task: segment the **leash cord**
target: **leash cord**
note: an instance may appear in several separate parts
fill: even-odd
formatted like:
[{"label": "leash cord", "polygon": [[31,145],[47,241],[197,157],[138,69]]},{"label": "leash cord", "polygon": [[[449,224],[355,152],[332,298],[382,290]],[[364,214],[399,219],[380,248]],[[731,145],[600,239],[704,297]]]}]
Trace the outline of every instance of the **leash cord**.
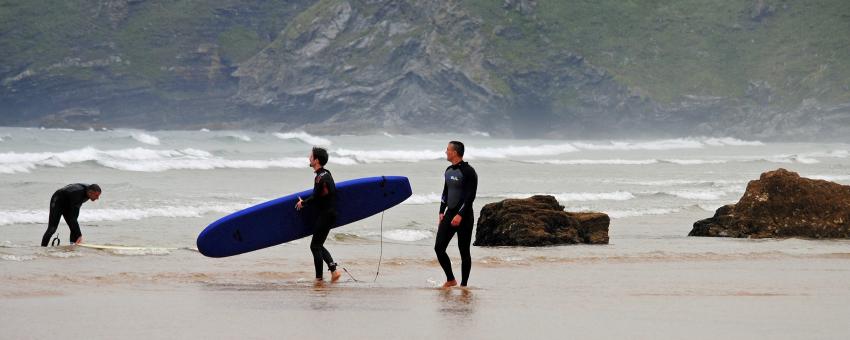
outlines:
[{"label": "leash cord", "polygon": [[[380,230],[380,243],[379,258],[375,277],[372,282],[376,282],[380,272],[380,267],[382,262],[383,244],[383,229],[384,211],[381,215]],[[346,273],[354,282],[363,282],[356,279],[344,266],[340,266]]]},{"label": "leash cord", "polygon": [[383,211],[381,215],[380,230],[380,244],[379,259],[378,263],[375,277],[372,282],[376,282],[377,279],[380,271],[381,261],[382,263],[383,242],[383,225],[384,213]]}]

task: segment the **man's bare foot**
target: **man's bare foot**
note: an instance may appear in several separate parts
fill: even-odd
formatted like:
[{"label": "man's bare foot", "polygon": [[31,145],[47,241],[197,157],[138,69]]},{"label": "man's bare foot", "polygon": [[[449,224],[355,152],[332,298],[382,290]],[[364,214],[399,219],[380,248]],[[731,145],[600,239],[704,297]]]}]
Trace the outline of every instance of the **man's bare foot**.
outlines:
[{"label": "man's bare foot", "polygon": [[315,287],[320,287],[324,286],[324,282],[322,278],[316,278],[313,283]]},{"label": "man's bare foot", "polygon": [[446,281],[443,285],[442,288],[449,288],[457,285],[458,284],[456,280],[448,280],[450,281]]},{"label": "man's bare foot", "polygon": [[338,281],[340,279],[341,275],[341,273],[337,270],[332,272],[331,282],[333,283]]}]

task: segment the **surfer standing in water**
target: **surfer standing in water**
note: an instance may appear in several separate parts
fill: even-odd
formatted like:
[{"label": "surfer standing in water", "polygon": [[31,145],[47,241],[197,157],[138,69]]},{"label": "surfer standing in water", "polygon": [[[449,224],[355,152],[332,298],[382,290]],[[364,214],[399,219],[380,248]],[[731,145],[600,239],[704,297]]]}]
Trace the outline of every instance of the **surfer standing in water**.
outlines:
[{"label": "surfer standing in water", "polygon": [[41,246],[46,247],[50,241],[50,237],[55,233],[59,223],[59,218],[63,217],[70,230],[70,243],[80,244],[82,241],[82,235],[77,220],[80,210],[82,204],[89,200],[94,201],[98,200],[102,190],[97,184],[93,184],[89,185],[77,183],[68,185],[55,191],[50,200],[50,205],[48,227],[42,238]]},{"label": "surfer standing in water", "polygon": [[310,249],[313,256],[317,283],[323,281],[323,260],[327,263],[331,276],[331,282],[337,282],[342,274],[337,269],[337,265],[333,260],[330,253],[323,245],[331,229],[336,222],[337,215],[336,206],[336,189],[332,174],[323,167],[328,161],[327,149],[314,147],[309,157],[310,166],[314,169],[315,174],[313,194],[303,201],[300,197],[295,207],[298,211],[308,205],[314,205],[318,214],[314,227],[314,231],[310,245]]},{"label": "surfer standing in water", "polygon": [[444,172],[444,187],[442,193],[437,234],[434,248],[439,262],[445,273],[447,280],[443,285],[443,289],[458,285],[452,271],[451,262],[446,250],[454,234],[458,233],[458,245],[462,262],[462,277],[461,286],[466,287],[471,267],[471,260],[470,249],[473,226],[474,211],[473,204],[476,195],[478,180],[476,172],[467,162],[463,161],[464,151],[464,144],[458,141],[450,141],[446,149],[446,160],[452,163]]}]

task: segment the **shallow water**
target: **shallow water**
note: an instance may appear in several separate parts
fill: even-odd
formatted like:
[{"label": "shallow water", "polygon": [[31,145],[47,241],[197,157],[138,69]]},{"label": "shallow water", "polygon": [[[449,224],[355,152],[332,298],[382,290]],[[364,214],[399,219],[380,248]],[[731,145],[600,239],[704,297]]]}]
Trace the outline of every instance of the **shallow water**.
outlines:
[{"label": "shallow water", "polygon": [[[807,176],[850,184],[850,144],[771,143],[705,137],[638,141],[513,140],[484,136],[430,135],[314,136],[298,131],[277,134],[240,131],[82,131],[0,128],[0,220],[0,300],[7,311],[0,320],[6,338],[46,337],[53,333],[31,320],[48,318],[64,331],[81,337],[96,329],[103,339],[115,334],[133,338],[174,336],[228,338],[245,335],[259,339],[282,335],[327,338],[330,329],[364,329],[353,338],[408,334],[414,338],[432,338],[458,334],[492,338],[563,335],[592,338],[719,337],[840,338],[847,335],[839,316],[849,312],[850,240],[759,240],[686,237],[694,221],[711,216],[716,208],[737,201],[749,181],[780,166]],[[358,281],[372,281],[381,255],[381,272],[376,283],[360,283],[347,276],[344,283],[315,289],[310,282],[312,268],[307,239],[230,258],[209,260],[192,250],[196,236],[208,224],[233,211],[310,187],[312,175],[306,158],[312,144],[328,146],[332,158],[328,166],[338,181],[376,175],[409,176],[415,194],[406,202],[380,215],[333,230],[326,246]],[[432,249],[446,142],[458,138],[467,144],[467,160],[476,168],[480,179],[476,208],[506,198],[551,193],[570,211],[599,210],[611,215],[610,245],[583,245],[539,248],[473,248],[471,291],[434,289],[444,281]],[[91,243],[158,248],[142,250],[95,250],[69,246],[38,248],[46,224],[48,200],[55,189],[72,182],[96,182],[105,189],[100,201],[83,204],[80,219],[85,240]],[[58,227],[63,246],[68,244],[65,222]],[[456,249],[449,248],[457,269]]]}]

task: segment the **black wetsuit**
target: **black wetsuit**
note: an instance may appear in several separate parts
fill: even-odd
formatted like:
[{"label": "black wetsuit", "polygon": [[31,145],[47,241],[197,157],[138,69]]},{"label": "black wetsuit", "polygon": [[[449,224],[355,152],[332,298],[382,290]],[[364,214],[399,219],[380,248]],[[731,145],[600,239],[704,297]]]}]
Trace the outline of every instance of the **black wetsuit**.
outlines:
[{"label": "black wetsuit", "polygon": [[56,191],[52,196],[50,202],[50,209],[48,227],[42,239],[41,246],[45,247],[49,244],[51,236],[55,233],[59,223],[60,216],[64,218],[70,230],[70,243],[73,243],[82,235],[77,220],[81,206],[85,202],[89,200],[87,193],[88,189],[88,184],[70,184]]},{"label": "black wetsuit", "polygon": [[[475,171],[468,163],[461,161],[460,163],[449,166],[444,173],[445,181],[440,208],[440,214],[445,214],[439,225],[434,248],[439,262],[445,273],[448,280],[454,280],[450,259],[446,251],[450,241],[457,231],[458,237],[458,242],[462,263],[462,277],[461,286],[466,286],[471,268],[471,260],[470,249],[473,227],[474,210],[473,205],[476,195],[478,179]],[[459,227],[453,227],[450,222],[458,213],[462,219]]]},{"label": "black wetsuit", "polygon": [[323,167],[315,171],[316,175],[314,181],[313,195],[303,201],[301,206],[311,205],[315,206],[318,213],[310,246],[314,261],[316,276],[317,280],[322,278],[323,259],[327,263],[330,271],[332,272],[336,270],[337,264],[333,262],[331,255],[323,245],[328,235],[330,230],[336,222],[337,215],[336,206],[336,189],[334,180],[330,172]]}]

